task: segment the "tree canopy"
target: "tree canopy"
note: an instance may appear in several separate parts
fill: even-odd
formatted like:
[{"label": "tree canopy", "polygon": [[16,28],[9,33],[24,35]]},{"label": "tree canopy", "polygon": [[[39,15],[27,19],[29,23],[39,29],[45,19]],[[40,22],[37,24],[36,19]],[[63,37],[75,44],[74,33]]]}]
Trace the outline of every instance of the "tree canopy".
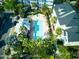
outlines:
[{"label": "tree canopy", "polygon": [[78,11],[79,9],[79,0],[76,0],[76,2],[75,6]]},{"label": "tree canopy", "polygon": [[17,0],[5,0],[4,4],[3,4],[5,9],[12,10],[14,9],[17,3]]}]

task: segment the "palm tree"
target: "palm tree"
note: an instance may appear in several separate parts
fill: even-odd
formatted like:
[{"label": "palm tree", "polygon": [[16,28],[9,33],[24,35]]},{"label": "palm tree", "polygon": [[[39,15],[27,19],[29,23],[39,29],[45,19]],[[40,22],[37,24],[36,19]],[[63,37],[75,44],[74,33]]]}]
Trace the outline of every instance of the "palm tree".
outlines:
[{"label": "palm tree", "polygon": [[53,18],[52,16],[50,20],[52,24],[56,23],[57,19],[55,16]]},{"label": "palm tree", "polygon": [[5,9],[12,11],[13,11],[16,5],[16,0],[5,0],[4,4],[3,4]]},{"label": "palm tree", "polygon": [[[44,14],[46,17],[47,18],[47,21],[49,26],[50,40],[52,40],[54,42],[54,39],[56,39],[56,38],[54,38],[54,35],[52,34],[53,33],[51,28],[51,22],[50,22],[51,13],[52,13],[53,9],[48,8],[48,5],[46,4],[44,4],[40,10],[41,13]],[[54,18],[53,21],[56,22],[54,21],[55,20],[55,17]],[[53,38],[54,38],[54,39]]]},{"label": "palm tree", "polygon": [[52,33],[51,24],[50,23],[50,19],[52,11],[52,9],[48,8],[49,7],[45,5],[44,7],[45,9],[44,8],[45,12],[45,16],[46,15],[49,26],[49,33]]}]

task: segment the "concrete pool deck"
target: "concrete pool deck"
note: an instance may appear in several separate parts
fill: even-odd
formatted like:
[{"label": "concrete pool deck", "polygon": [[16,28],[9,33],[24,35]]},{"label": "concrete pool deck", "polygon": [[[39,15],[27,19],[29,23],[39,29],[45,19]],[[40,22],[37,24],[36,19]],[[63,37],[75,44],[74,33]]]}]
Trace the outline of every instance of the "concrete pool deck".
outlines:
[{"label": "concrete pool deck", "polygon": [[[38,30],[38,32],[36,33],[39,38],[42,34],[43,32],[44,34],[45,35],[41,38],[45,39],[43,38],[48,38],[49,36],[48,31],[49,29],[46,17],[45,16],[41,14],[39,14],[31,16],[32,20],[35,21],[39,20],[41,22],[42,26],[41,25],[41,30]],[[41,31],[42,33],[39,32]],[[39,25],[39,24],[38,23],[38,25]],[[33,32],[34,34],[34,31]]]}]

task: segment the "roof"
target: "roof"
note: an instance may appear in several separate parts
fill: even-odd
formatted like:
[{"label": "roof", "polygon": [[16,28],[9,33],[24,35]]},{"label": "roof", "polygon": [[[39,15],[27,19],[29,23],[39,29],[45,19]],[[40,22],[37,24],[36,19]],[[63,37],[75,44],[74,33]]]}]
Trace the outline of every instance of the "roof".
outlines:
[{"label": "roof", "polygon": [[[67,33],[68,40],[67,40],[68,42],[66,42],[66,45],[67,43],[79,42],[79,17],[78,16],[79,14],[73,9],[73,7],[71,7],[69,4],[66,3],[63,3],[63,4],[57,4],[55,5],[55,10],[57,15],[59,23],[62,26],[62,25],[65,25],[66,27],[71,27],[69,29],[65,30]],[[73,45],[79,45],[79,44],[76,44],[74,43]],[[70,44],[69,44],[70,45]],[[72,45],[72,44],[71,45]]]}]

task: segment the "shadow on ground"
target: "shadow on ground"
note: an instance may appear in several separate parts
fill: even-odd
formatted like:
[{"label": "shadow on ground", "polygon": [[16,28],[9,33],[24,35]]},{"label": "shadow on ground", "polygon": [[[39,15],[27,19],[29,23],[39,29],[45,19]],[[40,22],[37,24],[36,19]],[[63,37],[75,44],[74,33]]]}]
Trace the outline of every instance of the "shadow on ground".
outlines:
[{"label": "shadow on ground", "polygon": [[10,28],[14,26],[12,20],[13,19],[9,17],[13,15],[12,13],[4,13],[4,17],[1,19],[3,20],[1,25],[0,23],[1,26],[0,27],[0,40],[5,33],[7,34],[8,37],[8,33],[7,33]]},{"label": "shadow on ground", "polygon": [[6,41],[2,40],[0,42],[0,47],[1,49],[4,45],[5,47],[5,42]]}]

